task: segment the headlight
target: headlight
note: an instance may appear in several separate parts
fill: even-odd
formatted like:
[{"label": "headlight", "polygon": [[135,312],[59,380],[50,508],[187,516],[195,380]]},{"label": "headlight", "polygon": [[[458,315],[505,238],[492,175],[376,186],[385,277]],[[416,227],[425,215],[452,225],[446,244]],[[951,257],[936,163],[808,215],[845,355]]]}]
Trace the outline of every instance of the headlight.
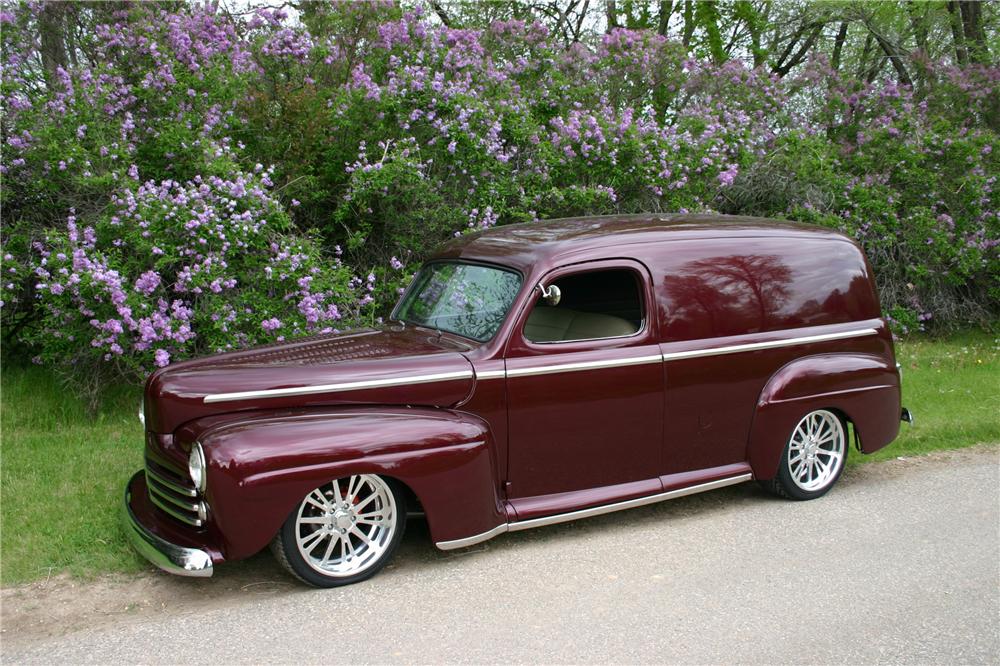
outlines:
[{"label": "headlight", "polygon": [[206,464],[202,446],[196,441],[192,446],[189,458],[189,473],[194,484],[201,493],[205,492],[207,479],[206,470]]}]

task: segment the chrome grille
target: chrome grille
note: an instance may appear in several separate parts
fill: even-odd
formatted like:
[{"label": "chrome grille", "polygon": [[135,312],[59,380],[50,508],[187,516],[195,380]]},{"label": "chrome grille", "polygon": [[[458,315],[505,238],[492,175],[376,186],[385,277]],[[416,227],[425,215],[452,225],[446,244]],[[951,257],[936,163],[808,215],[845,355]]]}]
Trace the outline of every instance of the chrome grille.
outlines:
[{"label": "chrome grille", "polygon": [[204,514],[204,508],[198,497],[198,493],[189,480],[183,479],[180,475],[146,457],[145,472],[150,500],[159,508],[172,517],[189,525],[198,527],[202,526],[204,521],[199,516]]}]

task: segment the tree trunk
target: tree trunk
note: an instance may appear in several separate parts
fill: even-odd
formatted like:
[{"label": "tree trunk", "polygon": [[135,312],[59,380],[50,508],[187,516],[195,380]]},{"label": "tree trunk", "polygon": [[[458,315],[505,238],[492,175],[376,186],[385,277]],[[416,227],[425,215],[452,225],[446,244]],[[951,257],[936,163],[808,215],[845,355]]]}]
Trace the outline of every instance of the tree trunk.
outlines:
[{"label": "tree trunk", "polygon": [[662,0],[659,4],[659,16],[657,32],[659,35],[663,36],[667,35],[669,28],[669,22],[674,10],[674,8],[672,0]]},{"label": "tree trunk", "polygon": [[682,41],[684,46],[689,49],[695,28],[695,22],[693,0],[684,0],[685,3],[683,12],[684,22],[683,34]]},{"label": "tree trunk", "polygon": [[835,72],[839,72],[840,65],[841,63],[842,51],[847,36],[849,23],[847,21],[843,21],[840,25],[835,40],[833,51],[831,58],[831,67]]},{"label": "tree trunk", "polygon": [[978,64],[987,64],[989,57],[984,30],[982,26],[982,6],[979,1],[961,0],[959,4],[964,32],[965,44],[967,49],[969,61]]},{"label": "tree trunk", "polygon": [[723,46],[721,33],[718,24],[719,15],[717,6],[714,0],[700,0],[695,7],[696,18],[705,30],[713,62],[719,65],[728,59]]},{"label": "tree trunk", "polygon": [[617,3],[616,0],[605,0],[605,5],[607,24],[606,31],[609,32],[614,29],[619,27]]},{"label": "tree trunk", "polygon": [[928,27],[926,10],[926,6],[921,4],[919,5],[912,0],[909,1],[906,6],[910,21],[914,34],[917,49],[923,53],[924,57],[929,58],[930,52],[928,42]]},{"label": "tree trunk", "polygon": [[953,44],[955,49],[957,62],[959,66],[965,66],[968,61],[968,55],[965,44],[965,40],[962,21],[956,0],[950,0],[946,3],[949,14],[949,21],[953,39]]},{"label": "tree trunk", "polygon": [[42,61],[46,84],[50,88],[55,84],[57,68],[67,68],[67,55],[65,41],[65,10],[68,6],[60,2],[51,2],[45,4],[39,16],[40,53]]}]

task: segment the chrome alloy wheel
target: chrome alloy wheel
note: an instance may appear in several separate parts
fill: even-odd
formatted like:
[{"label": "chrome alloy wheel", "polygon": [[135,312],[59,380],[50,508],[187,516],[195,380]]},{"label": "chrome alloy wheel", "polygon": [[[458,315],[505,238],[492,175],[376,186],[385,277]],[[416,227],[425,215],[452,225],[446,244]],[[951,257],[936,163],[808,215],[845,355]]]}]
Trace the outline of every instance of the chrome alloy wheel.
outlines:
[{"label": "chrome alloy wheel", "polygon": [[818,410],[808,414],[797,424],[789,441],[787,452],[786,463],[790,477],[794,484],[803,491],[812,492],[821,490],[832,484],[837,478],[844,463],[846,446],[846,436],[844,427],[840,419],[834,413],[824,410]]},{"label": "chrome alloy wheel", "polygon": [[356,475],[333,481],[312,491],[301,503],[295,518],[294,532],[298,552],[310,567],[324,576],[337,577],[355,576],[378,564],[392,544],[397,525],[395,496],[385,480],[376,475]]}]

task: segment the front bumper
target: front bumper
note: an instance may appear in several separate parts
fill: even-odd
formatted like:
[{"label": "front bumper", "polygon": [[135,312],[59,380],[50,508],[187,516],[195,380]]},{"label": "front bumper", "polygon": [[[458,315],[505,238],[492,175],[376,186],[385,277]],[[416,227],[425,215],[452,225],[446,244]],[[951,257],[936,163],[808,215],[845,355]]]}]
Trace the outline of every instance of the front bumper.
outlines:
[{"label": "front bumper", "polygon": [[140,522],[132,509],[133,501],[132,493],[145,487],[144,473],[140,471],[133,476],[126,488],[121,514],[123,528],[130,543],[142,556],[161,569],[173,574],[194,577],[211,577],[213,573],[213,560],[209,553],[202,549],[183,546],[172,543],[156,534]]}]

